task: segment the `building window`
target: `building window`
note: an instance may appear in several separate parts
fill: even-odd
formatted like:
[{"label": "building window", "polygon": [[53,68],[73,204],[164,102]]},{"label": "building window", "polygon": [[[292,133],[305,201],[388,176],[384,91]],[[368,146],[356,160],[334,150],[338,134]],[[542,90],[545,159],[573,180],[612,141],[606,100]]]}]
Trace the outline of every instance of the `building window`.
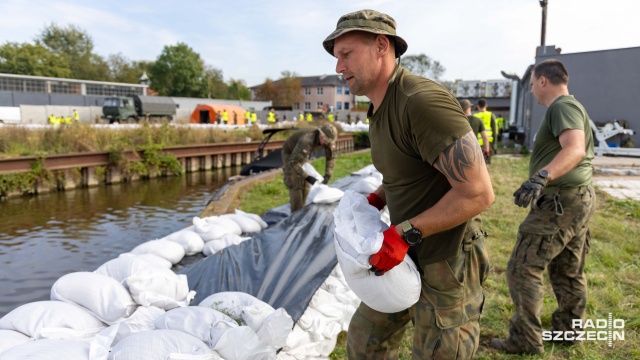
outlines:
[{"label": "building window", "polygon": [[305,88],[304,89],[305,95],[311,95],[311,89],[307,87]]},{"label": "building window", "polygon": [[342,102],[336,102],[336,108],[339,110],[343,109],[342,108]]},{"label": "building window", "polygon": [[342,95],[342,86],[337,86],[337,93],[338,95]]},{"label": "building window", "polygon": [[347,86],[345,86],[345,95],[349,95],[350,94],[349,87]]},{"label": "building window", "polygon": [[310,110],[311,108],[310,102],[305,102],[305,110]]},{"label": "building window", "polygon": [[323,106],[323,102],[317,102],[317,109],[321,109]]},{"label": "building window", "polygon": [[295,109],[298,110],[300,109],[300,104],[301,103],[297,102],[295,104]]},{"label": "building window", "polygon": [[345,102],[344,105],[345,110],[349,110],[349,104],[350,104],[349,102]]},{"label": "building window", "polygon": [[322,87],[318,87],[317,90],[317,94],[319,95],[323,95],[323,89]]}]

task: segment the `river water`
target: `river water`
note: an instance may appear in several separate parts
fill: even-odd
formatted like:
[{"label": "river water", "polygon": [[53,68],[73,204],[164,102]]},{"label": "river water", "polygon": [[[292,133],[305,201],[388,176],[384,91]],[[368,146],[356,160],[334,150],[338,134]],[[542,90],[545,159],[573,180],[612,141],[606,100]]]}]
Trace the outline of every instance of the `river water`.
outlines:
[{"label": "river water", "polygon": [[117,257],[144,242],[162,237],[190,225],[193,217],[199,215],[214,191],[226,183],[228,178],[239,173],[239,166],[207,172],[188,173],[180,177],[161,178],[46,194],[30,197],[11,198],[0,202],[0,317],[22,304],[49,299],[51,287],[56,280],[67,273],[81,271],[92,271],[107,261]]}]

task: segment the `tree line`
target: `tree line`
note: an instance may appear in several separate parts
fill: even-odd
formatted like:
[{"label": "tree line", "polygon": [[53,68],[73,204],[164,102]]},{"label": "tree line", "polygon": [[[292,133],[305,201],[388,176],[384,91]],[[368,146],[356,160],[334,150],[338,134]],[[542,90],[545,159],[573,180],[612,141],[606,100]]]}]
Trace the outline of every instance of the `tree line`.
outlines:
[{"label": "tree line", "polygon": [[[225,83],[222,70],[205,63],[199,54],[186,44],[180,42],[175,45],[166,45],[154,61],[140,60],[131,60],[121,53],[111,54],[106,58],[95,53],[92,37],[85,31],[74,25],[62,27],[52,23],[40,32],[32,43],[7,42],[0,46],[0,73],[127,83],[138,83],[145,70],[150,80],[150,88],[159,95],[164,96],[251,100],[251,93],[243,79],[232,79]],[[282,71],[280,80],[265,79],[264,83],[256,88],[255,100],[271,101],[275,105],[290,106],[303,100],[300,77],[293,71]],[[424,54],[404,56],[401,65],[415,74],[438,80],[445,70],[441,64]]]}]

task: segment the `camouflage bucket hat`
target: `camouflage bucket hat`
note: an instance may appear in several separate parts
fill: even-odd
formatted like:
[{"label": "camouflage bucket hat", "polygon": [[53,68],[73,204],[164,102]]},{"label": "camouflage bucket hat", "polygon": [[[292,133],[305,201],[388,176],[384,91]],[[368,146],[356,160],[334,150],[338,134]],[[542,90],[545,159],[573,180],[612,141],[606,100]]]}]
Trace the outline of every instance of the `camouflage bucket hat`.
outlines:
[{"label": "camouflage bucket hat", "polygon": [[463,99],[461,100],[460,101],[460,105],[463,110],[464,110],[469,107],[473,106],[471,102],[467,99]]},{"label": "camouflage bucket hat", "polygon": [[338,136],[338,132],[336,128],[333,125],[329,124],[325,124],[320,127],[320,128],[322,135],[323,135],[328,138],[331,142],[335,142]]},{"label": "camouflage bucket hat", "polygon": [[341,16],[337,24],[336,30],[331,33],[323,42],[323,46],[330,55],[334,56],[334,43],[337,38],[346,33],[353,31],[362,31],[371,33],[391,36],[395,41],[395,56],[397,58],[405,53],[408,47],[406,41],[396,34],[396,22],[392,17],[374,10],[361,10],[356,12],[351,13]]}]

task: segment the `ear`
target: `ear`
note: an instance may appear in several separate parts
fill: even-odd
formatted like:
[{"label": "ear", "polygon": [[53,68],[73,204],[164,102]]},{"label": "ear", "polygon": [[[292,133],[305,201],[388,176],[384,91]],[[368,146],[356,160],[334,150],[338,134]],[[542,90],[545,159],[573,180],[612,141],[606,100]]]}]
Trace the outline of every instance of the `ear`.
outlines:
[{"label": "ear", "polygon": [[375,41],[376,49],[378,53],[383,54],[387,51],[388,51],[390,47],[390,43],[388,38],[386,36],[382,35],[377,35]]}]

